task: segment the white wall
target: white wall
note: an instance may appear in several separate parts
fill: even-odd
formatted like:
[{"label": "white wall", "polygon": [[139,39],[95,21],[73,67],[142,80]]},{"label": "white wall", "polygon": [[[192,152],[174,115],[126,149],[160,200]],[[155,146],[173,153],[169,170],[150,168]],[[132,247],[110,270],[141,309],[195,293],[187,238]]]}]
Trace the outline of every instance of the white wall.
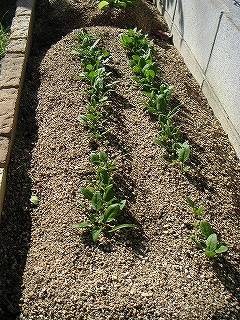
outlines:
[{"label": "white wall", "polygon": [[173,35],[173,42],[183,57],[187,66],[199,84],[215,114],[221,123],[223,128],[228,135],[230,141],[235,149],[238,156],[240,159],[240,6],[235,5],[235,0],[153,0],[167,21],[170,31]]}]

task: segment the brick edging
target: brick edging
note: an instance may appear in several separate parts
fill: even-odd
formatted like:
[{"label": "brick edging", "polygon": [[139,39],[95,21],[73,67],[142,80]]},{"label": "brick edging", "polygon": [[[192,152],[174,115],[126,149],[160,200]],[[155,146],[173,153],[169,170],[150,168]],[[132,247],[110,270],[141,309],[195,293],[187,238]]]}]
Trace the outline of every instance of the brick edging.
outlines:
[{"label": "brick edging", "polygon": [[34,17],[34,12],[36,0],[17,0],[15,15],[12,21],[10,40],[5,57],[3,59],[1,64],[0,83],[0,223],[1,221],[1,215],[4,199],[6,184],[6,174],[11,151],[16,131],[19,106],[20,100],[25,74],[27,62],[30,50]]}]

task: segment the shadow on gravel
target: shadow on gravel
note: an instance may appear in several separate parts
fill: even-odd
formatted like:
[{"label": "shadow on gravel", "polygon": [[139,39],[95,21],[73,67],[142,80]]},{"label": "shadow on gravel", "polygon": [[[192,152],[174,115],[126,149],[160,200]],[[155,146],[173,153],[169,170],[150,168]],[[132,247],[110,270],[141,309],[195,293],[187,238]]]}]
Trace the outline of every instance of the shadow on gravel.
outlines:
[{"label": "shadow on gravel", "polygon": [[31,219],[30,215],[31,209],[31,204],[29,200],[32,194],[31,181],[27,171],[30,169],[31,155],[37,136],[37,127],[35,119],[35,110],[37,103],[37,91],[39,84],[39,77],[37,69],[32,72],[36,65],[36,59],[30,59],[27,70],[25,82],[22,93],[20,104],[17,130],[14,144],[12,150],[10,162],[8,168],[6,193],[1,224],[1,254],[0,267],[1,279],[0,302],[0,311],[1,319],[15,319],[19,312],[19,300],[21,296],[22,277],[25,266],[29,245],[31,233]]},{"label": "shadow on gravel", "polygon": [[0,5],[0,21],[2,25],[6,28],[10,26],[12,19],[14,15],[17,0],[1,0]]},{"label": "shadow on gravel", "polygon": [[[233,264],[228,261],[223,257],[215,261],[213,267],[216,275],[223,285],[227,291],[231,292],[232,297],[231,301],[232,300],[236,300],[240,305],[240,274],[239,272]],[[215,314],[212,318],[211,320],[216,320],[223,319],[223,315],[224,315],[224,319],[228,319],[235,320],[240,319],[240,310],[236,308],[233,307],[233,308],[226,310],[224,308],[217,310]]]},{"label": "shadow on gravel", "polygon": [[[138,226],[136,228],[124,229],[119,233],[112,234],[104,233],[104,242],[100,243],[95,243],[92,241],[91,232],[88,230],[83,230],[79,236],[81,240],[85,247],[97,248],[106,254],[110,253],[114,250],[112,245],[113,237],[114,239],[114,246],[120,245],[124,245],[126,247],[131,249],[137,257],[138,256],[145,257],[148,251],[148,247],[147,245],[148,239],[144,233],[144,231],[141,226],[139,226],[138,222],[131,216],[129,219],[129,223],[134,223]],[[126,211],[125,216],[131,215]],[[126,219],[123,221],[126,222]]]},{"label": "shadow on gravel", "polygon": [[0,269],[1,279],[0,283],[1,287],[0,292],[0,319],[16,319],[19,313],[19,302],[21,297],[22,287],[22,277],[25,267],[31,234],[31,212],[32,208],[29,200],[33,191],[31,184],[31,180],[28,174],[30,168],[31,156],[32,150],[37,139],[37,133],[38,129],[35,119],[35,109],[37,105],[37,92],[40,84],[38,71],[39,59],[33,56],[29,59],[26,74],[25,81],[21,97],[20,104],[17,130],[7,174],[7,185],[1,225],[1,252]]}]

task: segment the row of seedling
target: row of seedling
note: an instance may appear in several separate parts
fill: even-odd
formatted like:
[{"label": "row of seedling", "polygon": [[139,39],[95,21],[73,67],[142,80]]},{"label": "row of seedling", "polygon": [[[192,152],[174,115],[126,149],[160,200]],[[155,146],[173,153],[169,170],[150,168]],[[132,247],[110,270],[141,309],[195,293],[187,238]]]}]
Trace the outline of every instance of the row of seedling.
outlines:
[{"label": "row of seedling", "polygon": [[[159,137],[154,140],[157,144],[164,148],[167,152],[166,156],[171,161],[180,165],[180,170],[183,172],[190,170],[190,167],[185,165],[189,158],[190,154],[190,148],[187,141],[181,143],[179,140],[180,128],[174,125],[172,120],[178,111],[179,105],[170,110],[170,102],[174,87],[166,83],[158,76],[159,72],[157,64],[152,60],[155,53],[152,41],[147,41],[147,35],[143,35],[141,31],[136,28],[128,30],[126,33],[120,35],[122,45],[128,52],[130,66],[135,74],[132,78],[136,81],[142,93],[148,97],[148,101],[142,101],[148,113],[156,115],[161,126]],[[210,258],[215,257],[228,250],[224,242],[219,242],[216,234],[208,221],[199,219],[203,214],[204,209],[203,205],[197,208],[194,202],[187,196],[187,201],[193,210],[196,220],[193,225],[194,232],[190,239],[192,241]]]},{"label": "row of seedling", "polygon": [[[86,185],[79,188],[84,200],[79,202],[84,209],[88,216],[88,220],[71,226],[74,228],[86,229],[91,229],[92,238],[95,243],[101,233],[111,233],[121,229],[135,227],[135,224],[124,223],[120,223],[119,220],[123,220],[120,214],[126,204],[126,200],[118,200],[114,193],[114,187],[111,172],[116,169],[115,163],[110,163],[107,154],[102,151],[97,154],[93,153],[90,156],[91,166],[90,170],[94,175],[93,180],[85,180],[81,182]],[[108,112],[108,106],[111,101],[109,98],[109,94],[113,89],[117,81],[111,81],[110,74],[112,73],[107,70],[110,65],[110,54],[99,46],[100,39],[95,37],[84,31],[75,35],[75,39],[77,39],[78,43],[73,51],[73,53],[81,58],[81,65],[85,71],[79,73],[79,77],[88,83],[89,89],[85,92],[88,96],[89,103],[86,107],[87,113],[78,116],[79,121],[85,125],[93,134],[88,137],[96,139],[102,138],[106,132],[104,129],[104,124],[106,120]]]},{"label": "row of seedling", "polygon": [[138,84],[141,91],[148,98],[147,101],[143,101],[144,106],[149,113],[156,115],[161,126],[161,130],[158,137],[154,141],[166,150],[165,157],[169,160],[180,165],[180,170],[183,172],[187,171],[191,168],[185,165],[189,158],[190,154],[190,148],[187,141],[181,143],[179,138],[180,134],[180,126],[175,126],[172,120],[178,111],[179,105],[172,109],[170,109],[170,101],[173,91],[173,86],[166,83],[159,77],[159,72],[157,63],[153,61],[153,58],[155,51],[152,41],[147,41],[147,35],[143,35],[141,30],[134,29],[130,29],[125,33],[120,35],[123,47],[127,50],[129,58],[130,65],[135,76],[132,77]]},{"label": "row of seedling", "polygon": [[[149,99],[143,102],[148,112],[157,115],[161,127],[160,138],[154,140],[168,151],[168,158],[175,162],[180,163],[182,172],[188,170],[188,167],[184,167],[184,163],[189,159],[190,149],[186,140],[183,144],[179,142],[179,128],[172,125],[172,118],[176,113],[179,106],[177,106],[171,110],[169,104],[173,90],[173,87],[165,83],[157,78],[158,68],[152,57],[154,50],[152,42],[148,42],[145,35],[136,29],[131,29],[125,34],[121,34],[122,45],[127,49],[131,58],[130,64],[136,76],[133,77],[139,85],[142,91]],[[126,200],[118,200],[114,192],[114,187],[112,173],[116,168],[115,163],[109,162],[108,155],[104,152],[90,154],[91,167],[90,170],[93,174],[93,179],[81,181],[85,185],[79,188],[84,200],[79,202],[88,215],[88,220],[71,226],[74,228],[86,229],[91,229],[92,238],[95,243],[101,233],[111,233],[121,229],[125,230],[136,226],[135,224],[125,223],[120,223],[123,219],[121,212],[126,204]],[[80,78],[87,80],[90,87],[87,92],[90,104],[87,108],[87,115],[79,115],[79,120],[85,124],[93,133],[95,138],[103,137],[99,129],[102,125],[106,116],[106,107],[109,101],[108,93],[112,90],[115,83],[109,81],[110,72],[106,71],[110,57],[109,53],[98,47],[99,40],[87,33],[84,32],[75,36],[80,41],[74,51],[75,55],[80,55],[82,65],[86,71],[80,73]],[[197,207],[191,199],[187,196],[187,201],[193,210],[196,220],[193,225],[194,232],[190,239],[203,251],[205,255],[211,258],[216,257],[228,249],[225,243],[219,242],[216,233],[214,233],[210,224],[205,220],[199,219],[203,214],[204,206]]]},{"label": "row of seedling", "polygon": [[137,226],[134,224],[125,223],[123,224],[119,222],[120,214],[126,204],[126,200],[118,200],[114,193],[113,179],[110,173],[116,168],[115,163],[110,163],[108,157],[105,152],[99,152],[98,154],[94,153],[90,154],[91,166],[92,164],[91,171],[93,172],[94,176],[92,180],[85,180],[81,183],[86,183],[86,186],[79,189],[83,196],[84,201],[80,203],[88,215],[88,220],[74,225],[71,227],[84,229],[85,228],[91,229],[93,242],[97,241],[100,233],[111,233],[120,229],[131,228]]},{"label": "row of seedling", "polygon": [[81,60],[81,64],[84,70],[85,71],[79,73],[80,79],[84,79],[89,85],[89,89],[85,92],[88,96],[89,103],[86,106],[86,114],[79,114],[78,120],[89,129],[91,133],[90,137],[94,139],[102,138],[106,132],[104,128],[104,123],[105,123],[108,111],[107,111],[109,103],[110,103],[109,94],[113,89],[117,81],[111,81],[111,72],[106,71],[110,64],[110,56],[109,52],[104,50],[99,47],[99,42],[101,40],[84,31],[75,35],[75,38],[78,42],[73,51],[74,55],[79,56]]}]

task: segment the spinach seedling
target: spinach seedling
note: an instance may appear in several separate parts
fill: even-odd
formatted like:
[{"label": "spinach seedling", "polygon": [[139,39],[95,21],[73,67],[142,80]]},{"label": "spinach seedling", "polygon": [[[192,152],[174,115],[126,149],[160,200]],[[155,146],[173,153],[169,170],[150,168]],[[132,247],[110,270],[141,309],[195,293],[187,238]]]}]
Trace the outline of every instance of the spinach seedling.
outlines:
[{"label": "spinach seedling", "polygon": [[179,147],[179,127],[173,127],[171,124],[171,120],[167,119],[166,123],[161,123],[162,128],[161,129],[159,138],[154,139],[154,142],[164,148],[167,152],[166,157],[172,161],[176,160],[177,156],[177,150]]},{"label": "spinach seedling", "polygon": [[173,90],[173,86],[163,84],[158,88],[157,92],[155,88],[152,88],[150,92],[142,92],[149,97],[149,101],[148,102],[144,102],[145,107],[146,106],[149,113],[165,115],[167,111]]},{"label": "spinach seedling", "polygon": [[134,29],[129,29],[126,33],[122,33],[120,34],[120,38],[122,42],[122,46],[128,51],[130,56],[135,55],[146,56],[150,57],[151,54],[155,52],[155,50],[153,46],[153,42],[147,40],[147,35],[143,35],[141,30],[137,30],[136,26]]},{"label": "spinach seedling", "polygon": [[119,224],[117,219],[120,213],[123,209],[126,203],[126,200],[122,200],[118,201],[114,195],[113,188],[112,178],[109,173],[113,170],[115,170],[115,165],[109,162],[108,158],[105,152],[101,152],[97,154],[94,153],[90,155],[91,162],[96,167],[94,180],[86,180],[89,186],[80,188],[80,191],[86,200],[90,201],[90,207],[83,203],[81,203],[82,207],[87,211],[89,220],[73,225],[72,228],[91,228],[92,238],[95,243],[98,239],[100,233],[105,232],[111,233],[124,228],[131,228],[137,225],[128,223]]},{"label": "spinach seedling", "polygon": [[89,83],[90,87],[86,92],[89,96],[90,104],[86,107],[87,113],[79,116],[78,120],[90,129],[93,133],[93,138],[96,139],[102,138],[106,131],[102,128],[107,114],[106,107],[110,101],[108,95],[109,92],[114,90],[114,86],[119,81],[110,81],[111,72],[106,71],[110,57],[109,52],[102,50],[98,45],[101,39],[97,39],[84,31],[83,32],[75,35],[75,37],[79,42],[74,51],[74,53],[81,56],[81,62],[86,71],[84,71],[79,73],[79,77],[85,80]]},{"label": "spinach seedling", "polygon": [[190,206],[193,210],[193,212],[196,218],[197,217],[198,217],[203,214],[204,208],[205,210],[204,206],[201,205],[200,207],[197,207],[195,203],[190,197],[186,196],[186,200]]},{"label": "spinach seedling", "polygon": [[179,143],[177,146],[177,151],[178,159],[177,157],[176,163],[180,164],[180,171],[182,172],[186,172],[192,169],[191,168],[190,166],[185,166],[185,163],[189,160],[190,154],[190,147],[187,141],[183,142],[185,143]]},{"label": "spinach seedling", "polygon": [[199,225],[200,226],[195,229],[195,233],[191,236],[190,240],[196,243],[199,249],[201,249],[206,256],[210,258],[218,257],[221,254],[227,251],[229,249],[228,248],[224,242],[220,242],[218,241],[216,233],[213,232],[211,225],[207,221],[203,220],[201,220]]},{"label": "spinach seedling", "polygon": [[156,62],[153,62],[151,56],[146,58],[147,57],[137,55],[133,55],[131,61],[130,59],[130,64],[134,73],[140,76],[140,77],[133,76],[132,78],[136,81],[141,84],[141,83],[145,84],[145,83],[153,85],[154,83],[154,79],[158,70],[158,68]]},{"label": "spinach seedling", "polygon": [[128,6],[133,6],[139,4],[139,1],[127,0],[102,0],[104,1],[100,1],[98,4],[99,9],[107,9],[111,7],[122,8],[126,8]]},{"label": "spinach seedling", "polygon": [[[225,252],[229,249],[228,248],[224,242],[220,242],[218,241],[216,233],[214,233],[210,224],[208,221],[202,220],[201,221],[197,220],[193,225],[195,230],[194,229],[194,234],[190,237],[190,241],[193,241],[197,245],[200,250],[202,250],[207,257],[212,258],[216,257]],[[186,197],[186,200],[192,209],[193,209],[194,217],[199,218],[202,214],[203,216],[204,206],[197,207],[195,203],[190,197]]]}]

